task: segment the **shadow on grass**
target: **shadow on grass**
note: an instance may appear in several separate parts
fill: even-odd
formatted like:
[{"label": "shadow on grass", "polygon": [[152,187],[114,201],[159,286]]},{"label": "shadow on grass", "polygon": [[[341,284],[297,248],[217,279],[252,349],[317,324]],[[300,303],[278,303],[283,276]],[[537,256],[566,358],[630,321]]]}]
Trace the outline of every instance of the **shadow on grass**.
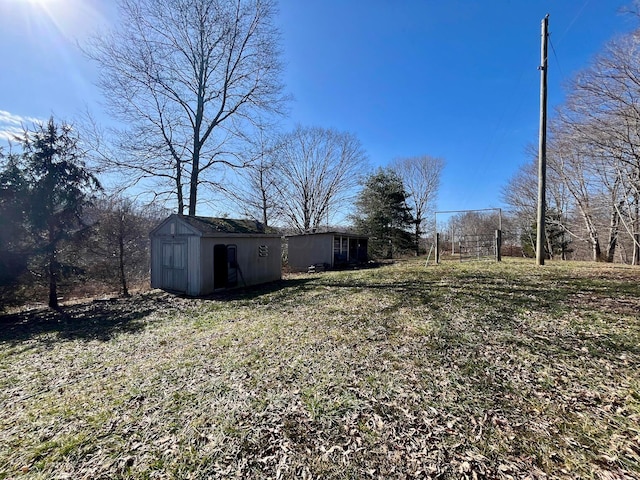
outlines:
[{"label": "shadow on grass", "polygon": [[34,310],[0,316],[0,343],[11,343],[16,344],[46,334],[45,342],[73,340],[78,339],[88,341],[92,340],[107,341],[120,333],[136,333],[145,327],[147,317],[156,312],[165,312],[182,304],[203,301],[233,302],[252,301],[262,296],[286,291],[285,295],[290,295],[301,289],[314,277],[281,280],[277,282],[218,293],[205,297],[193,298],[164,292],[141,295],[125,298],[91,302],[63,307],[59,310],[46,309]]},{"label": "shadow on grass", "polygon": [[91,302],[63,307],[59,310],[46,309],[29,311],[0,316],[0,343],[5,342],[16,344],[45,334],[55,334],[53,338],[47,335],[46,341],[64,341],[78,339],[88,341],[92,340],[107,341],[117,334],[122,333],[135,333],[144,327],[144,319],[150,314],[160,308],[165,301],[162,297],[142,296],[135,296],[127,299],[117,299]]},{"label": "shadow on grass", "polygon": [[[264,296],[272,295],[280,293],[287,296],[293,294],[297,291],[302,291],[308,283],[316,281],[317,277],[311,276],[306,277],[301,277],[289,278],[263,284],[237,288],[229,290],[225,290],[201,297],[192,297],[198,300],[223,302],[226,301],[252,301]],[[181,296],[181,298],[191,298],[189,297]]]}]

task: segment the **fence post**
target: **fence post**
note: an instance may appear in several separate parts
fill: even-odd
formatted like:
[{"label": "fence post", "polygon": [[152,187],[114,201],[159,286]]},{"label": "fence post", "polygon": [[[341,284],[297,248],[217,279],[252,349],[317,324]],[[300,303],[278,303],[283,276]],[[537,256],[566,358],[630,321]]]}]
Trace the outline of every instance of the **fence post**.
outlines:
[{"label": "fence post", "polygon": [[435,244],[435,256],[436,264],[440,264],[440,233],[436,233]]},{"label": "fence post", "polygon": [[497,262],[501,262],[501,253],[502,237],[501,233],[502,233],[500,229],[499,229],[495,231],[496,255],[495,253],[496,260]]}]

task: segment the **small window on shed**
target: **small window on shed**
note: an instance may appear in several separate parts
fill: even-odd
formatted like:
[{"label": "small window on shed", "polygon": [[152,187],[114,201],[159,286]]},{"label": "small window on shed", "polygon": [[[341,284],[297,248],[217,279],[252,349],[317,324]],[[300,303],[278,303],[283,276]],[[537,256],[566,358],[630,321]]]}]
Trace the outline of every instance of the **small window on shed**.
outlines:
[{"label": "small window on shed", "polygon": [[170,233],[171,235],[175,235],[175,233],[176,227],[175,222],[171,222],[170,225]]}]

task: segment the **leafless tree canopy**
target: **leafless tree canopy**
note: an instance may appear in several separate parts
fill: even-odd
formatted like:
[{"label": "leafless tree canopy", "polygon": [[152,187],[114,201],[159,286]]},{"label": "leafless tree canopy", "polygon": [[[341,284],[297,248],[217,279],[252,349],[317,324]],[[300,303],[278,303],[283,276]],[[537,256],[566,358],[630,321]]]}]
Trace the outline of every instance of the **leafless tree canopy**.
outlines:
[{"label": "leafless tree canopy", "polygon": [[245,217],[261,222],[265,229],[279,219],[281,215],[278,196],[280,180],[277,165],[278,158],[276,153],[278,146],[278,138],[269,133],[270,129],[259,126],[251,139],[248,139],[245,157],[251,159],[250,165],[239,171],[237,176],[225,193],[232,203],[236,204]]},{"label": "leafless tree canopy", "polygon": [[434,211],[442,172],[445,163],[444,159],[424,155],[413,157],[395,159],[391,167],[401,179],[406,191],[409,195],[407,200],[412,211],[415,221],[415,234],[416,254],[419,254],[419,240],[429,213]]},{"label": "leafless tree canopy", "polygon": [[297,127],[294,131],[283,136],[275,153],[279,178],[278,189],[278,196],[282,210],[282,216],[287,226],[301,233],[315,231],[325,222],[333,216],[350,208],[354,193],[368,160],[360,142],[353,134],[315,127]]},{"label": "leafless tree canopy", "polygon": [[[571,83],[566,102],[559,108],[557,117],[549,126],[548,172],[551,176],[552,201],[565,230],[574,238],[589,245],[593,260],[613,261],[617,250],[630,251],[630,263],[640,264],[640,30],[611,41],[593,61],[590,66],[579,73]],[[506,201],[517,208],[533,201],[531,171],[522,170],[505,191]],[[620,252],[624,261],[628,257]]]},{"label": "leafless tree canopy", "polygon": [[215,170],[224,166],[243,166],[245,160],[238,155],[239,131],[259,112],[279,113],[283,105],[279,34],[274,24],[275,2],[271,0],[119,0],[121,20],[118,28],[109,34],[95,39],[86,52],[101,68],[100,81],[110,112],[125,126],[119,141],[127,155],[109,159],[115,167],[129,169],[131,182],[154,179],[154,192],[176,198],[179,213],[187,207],[189,215],[195,215],[198,202],[198,188],[204,184],[215,184],[220,172]]}]

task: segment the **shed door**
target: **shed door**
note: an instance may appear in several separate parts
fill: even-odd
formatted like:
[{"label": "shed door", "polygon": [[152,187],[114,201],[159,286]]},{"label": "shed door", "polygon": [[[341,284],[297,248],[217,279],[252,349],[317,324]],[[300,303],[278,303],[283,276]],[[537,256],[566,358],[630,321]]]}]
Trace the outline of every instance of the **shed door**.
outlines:
[{"label": "shed door", "polygon": [[216,244],[214,247],[214,263],[213,267],[214,275],[214,289],[226,288],[227,286],[228,265],[227,252],[227,246],[224,244]]},{"label": "shed door", "polygon": [[168,242],[162,244],[162,288],[168,290],[180,292],[186,292],[187,288],[187,273],[186,269],[187,257],[187,243],[180,243]]},{"label": "shed door", "polygon": [[214,263],[213,267],[214,275],[214,289],[227,288],[233,287],[237,285],[238,268],[237,257],[237,245],[232,245],[218,244],[214,246]]},{"label": "shed door", "polygon": [[238,278],[237,248],[237,245],[227,245],[227,264],[228,268],[227,277],[227,287],[233,287],[237,286]]}]

